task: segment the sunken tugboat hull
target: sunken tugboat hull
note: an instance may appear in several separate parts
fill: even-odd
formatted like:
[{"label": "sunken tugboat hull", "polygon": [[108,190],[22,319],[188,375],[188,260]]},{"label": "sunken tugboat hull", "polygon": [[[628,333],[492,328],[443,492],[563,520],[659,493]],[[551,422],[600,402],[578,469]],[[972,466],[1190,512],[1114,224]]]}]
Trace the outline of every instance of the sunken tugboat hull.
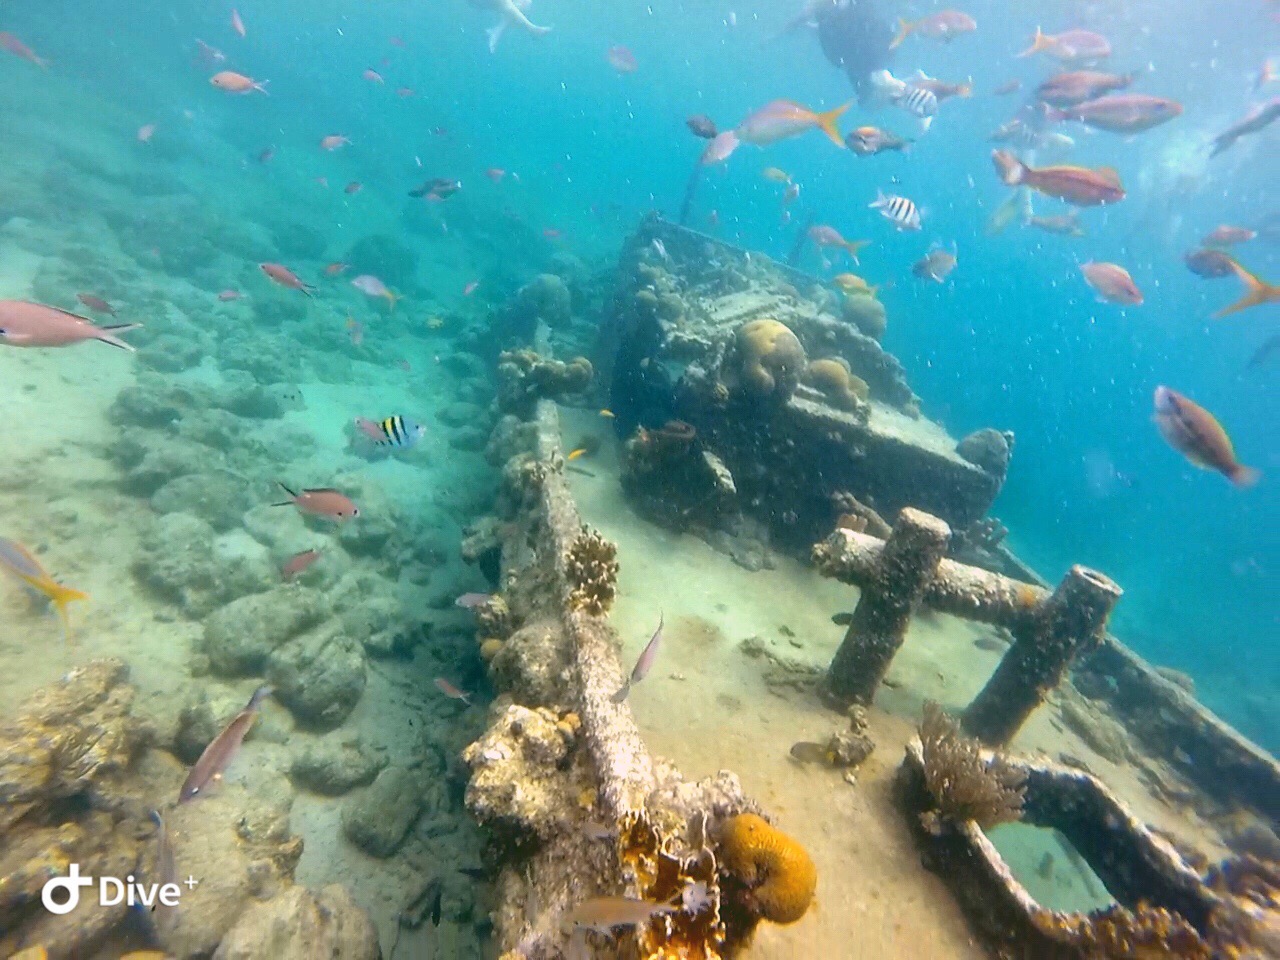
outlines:
[{"label": "sunken tugboat hull", "polygon": [[657,523],[721,536],[752,530],[780,548],[802,554],[844,518],[867,513],[890,517],[909,505],[939,516],[956,529],[965,529],[985,515],[1002,486],[1009,461],[1011,436],[987,429],[958,444],[941,426],[924,417],[899,361],[880,347],[885,310],[869,293],[840,297],[811,277],[653,217],[642,224],[622,253],[617,290],[595,354],[610,388],[609,402],[620,436],[626,439],[623,484],[635,507]]}]

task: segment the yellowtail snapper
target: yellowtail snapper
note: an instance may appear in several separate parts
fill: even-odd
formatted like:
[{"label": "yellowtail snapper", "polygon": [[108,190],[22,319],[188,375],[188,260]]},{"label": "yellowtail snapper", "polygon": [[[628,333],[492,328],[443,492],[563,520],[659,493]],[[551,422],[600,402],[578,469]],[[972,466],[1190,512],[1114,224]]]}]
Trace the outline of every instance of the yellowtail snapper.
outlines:
[{"label": "yellowtail snapper", "polygon": [[64,586],[56,582],[30,551],[15,541],[0,537],[0,565],[32,591],[45,597],[53,604],[63,625],[65,635],[70,638],[71,634],[70,623],[67,607],[73,601],[90,599],[87,593]]}]

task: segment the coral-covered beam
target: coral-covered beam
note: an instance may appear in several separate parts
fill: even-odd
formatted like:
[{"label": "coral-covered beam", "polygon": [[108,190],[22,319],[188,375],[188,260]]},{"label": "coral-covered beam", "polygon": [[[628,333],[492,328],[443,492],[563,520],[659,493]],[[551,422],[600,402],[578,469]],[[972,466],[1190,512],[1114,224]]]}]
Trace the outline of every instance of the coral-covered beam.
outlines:
[{"label": "coral-covered beam", "polygon": [[860,581],[862,593],[845,637],[831,664],[827,675],[828,689],[834,698],[844,703],[856,702],[869,703],[904,639],[911,615],[928,585],[934,578],[950,537],[950,529],[944,521],[918,510],[907,508],[900,513],[889,539],[881,544],[875,562]]},{"label": "coral-covered beam", "polygon": [[1029,622],[1020,622],[1013,630],[1015,640],[987,684],[967,709],[962,722],[966,731],[987,743],[997,745],[1008,743],[1048,693],[1062,681],[1076,656],[1102,642],[1106,620],[1123,590],[1102,573],[1077,565],[1072,567],[1048,600],[1039,605]]}]

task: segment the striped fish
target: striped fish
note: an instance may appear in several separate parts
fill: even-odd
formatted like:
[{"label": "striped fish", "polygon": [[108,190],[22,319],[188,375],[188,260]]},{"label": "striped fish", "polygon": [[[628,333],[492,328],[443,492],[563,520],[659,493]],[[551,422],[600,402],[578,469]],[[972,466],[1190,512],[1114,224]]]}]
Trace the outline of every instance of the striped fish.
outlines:
[{"label": "striped fish", "polygon": [[911,86],[896,102],[898,106],[922,120],[930,118],[936,114],[938,107],[938,98],[931,90],[921,87]]},{"label": "striped fish", "polygon": [[886,195],[878,190],[877,200],[868,205],[872,209],[879,210],[882,216],[889,220],[900,230],[920,230],[922,226],[920,213],[915,203],[908,198],[897,195]]},{"label": "striped fish", "polygon": [[426,427],[411,420],[398,415],[378,421],[373,421],[363,418],[356,418],[355,425],[377,445],[405,449],[413,446],[425,435]]}]

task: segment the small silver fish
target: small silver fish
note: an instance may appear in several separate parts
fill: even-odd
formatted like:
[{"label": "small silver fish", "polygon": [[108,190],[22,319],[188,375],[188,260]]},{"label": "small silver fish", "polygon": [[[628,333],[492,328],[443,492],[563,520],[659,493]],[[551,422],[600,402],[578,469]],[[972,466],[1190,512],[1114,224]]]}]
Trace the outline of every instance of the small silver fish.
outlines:
[{"label": "small silver fish", "polygon": [[206,786],[220,778],[234,758],[255,720],[261,702],[273,693],[273,688],[267,684],[256,690],[247,704],[207,746],[189,773],[180,791],[178,803],[185,803],[195,798]]},{"label": "small silver fish", "polygon": [[607,935],[617,926],[634,926],[648,922],[653,916],[676,911],[672,905],[625,897],[605,896],[592,898],[581,903],[569,914],[568,920],[577,928],[591,930]]},{"label": "small silver fish", "polygon": [[611,697],[613,703],[618,704],[622,703],[626,698],[632,685],[643,680],[650,670],[657,656],[664,624],[664,617],[660,613],[660,623],[636,662],[631,674],[620,690]]}]

